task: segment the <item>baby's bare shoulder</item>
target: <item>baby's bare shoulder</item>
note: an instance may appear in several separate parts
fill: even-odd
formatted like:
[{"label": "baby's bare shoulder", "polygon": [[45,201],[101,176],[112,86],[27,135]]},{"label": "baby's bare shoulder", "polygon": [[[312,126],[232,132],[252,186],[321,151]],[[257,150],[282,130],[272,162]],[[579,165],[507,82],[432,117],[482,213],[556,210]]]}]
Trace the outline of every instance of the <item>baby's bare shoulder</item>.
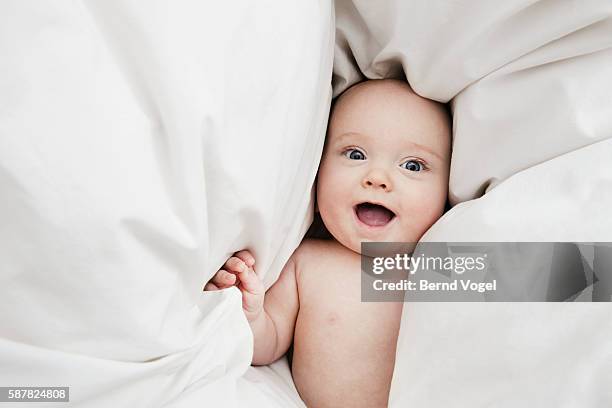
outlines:
[{"label": "baby's bare shoulder", "polygon": [[296,277],[299,282],[302,282],[302,288],[311,285],[305,285],[306,281],[316,282],[320,285],[323,281],[328,282],[345,278],[347,273],[352,277],[358,277],[360,272],[360,255],[347,248],[335,241],[329,240],[309,239],[303,241],[298,249],[294,252],[294,260],[296,268]]},{"label": "baby's bare shoulder", "polygon": [[334,240],[306,239],[300,245],[294,254],[294,261],[298,264],[307,267],[313,264],[320,265],[324,264],[351,263],[360,260],[360,255],[345,247]]}]

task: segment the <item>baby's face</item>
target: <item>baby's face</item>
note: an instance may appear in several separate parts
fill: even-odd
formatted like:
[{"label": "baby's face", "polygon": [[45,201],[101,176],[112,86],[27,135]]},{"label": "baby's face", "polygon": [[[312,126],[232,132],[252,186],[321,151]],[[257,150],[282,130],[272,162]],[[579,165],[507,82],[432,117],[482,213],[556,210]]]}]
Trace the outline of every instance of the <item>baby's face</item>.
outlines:
[{"label": "baby's face", "polygon": [[448,116],[442,106],[414,94],[405,83],[392,80],[376,80],[363,83],[348,90],[337,103],[330,121],[326,145],[318,175],[317,192],[318,207],[327,230],[344,246],[360,254],[361,241],[416,242],[443,213],[447,192],[450,157],[450,129]]}]

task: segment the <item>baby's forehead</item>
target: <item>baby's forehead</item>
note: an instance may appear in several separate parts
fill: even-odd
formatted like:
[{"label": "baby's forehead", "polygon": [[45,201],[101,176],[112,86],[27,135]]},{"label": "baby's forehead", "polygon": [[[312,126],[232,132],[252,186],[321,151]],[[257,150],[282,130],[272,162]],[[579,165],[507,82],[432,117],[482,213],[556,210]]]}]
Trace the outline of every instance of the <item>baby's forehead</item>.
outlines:
[{"label": "baby's forehead", "polygon": [[380,143],[407,144],[414,143],[428,147],[432,150],[447,156],[444,151],[449,149],[450,141],[450,122],[448,114],[444,105],[422,97],[414,93],[407,83],[395,80],[371,80],[355,86],[344,93],[335,103],[330,120],[328,135],[328,142],[334,144],[348,138],[356,140],[360,138],[371,143]]},{"label": "baby's forehead", "polygon": [[412,90],[407,83],[399,80],[385,79],[387,80],[371,80],[359,83],[349,88],[345,91],[335,100],[332,114],[336,111],[342,111],[346,109],[358,107],[363,104],[378,103],[390,104],[404,102],[412,98],[419,97]]},{"label": "baby's forehead", "polygon": [[361,119],[372,120],[407,116],[414,121],[438,120],[442,122],[448,122],[448,112],[443,104],[420,96],[414,92],[406,82],[392,79],[384,80],[370,80],[355,85],[344,92],[336,99],[332,108],[330,120],[332,125],[336,122],[348,119],[352,120]]}]

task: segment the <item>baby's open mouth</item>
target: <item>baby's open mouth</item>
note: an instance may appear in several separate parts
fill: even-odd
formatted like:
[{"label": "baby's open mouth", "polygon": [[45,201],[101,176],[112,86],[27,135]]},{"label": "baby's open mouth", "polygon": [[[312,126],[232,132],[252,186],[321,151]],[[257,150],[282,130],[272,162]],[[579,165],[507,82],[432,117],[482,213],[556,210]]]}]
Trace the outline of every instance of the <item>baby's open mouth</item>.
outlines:
[{"label": "baby's open mouth", "polygon": [[358,219],[366,225],[375,227],[384,226],[390,222],[395,217],[395,213],[381,205],[366,202],[355,205],[354,209]]}]

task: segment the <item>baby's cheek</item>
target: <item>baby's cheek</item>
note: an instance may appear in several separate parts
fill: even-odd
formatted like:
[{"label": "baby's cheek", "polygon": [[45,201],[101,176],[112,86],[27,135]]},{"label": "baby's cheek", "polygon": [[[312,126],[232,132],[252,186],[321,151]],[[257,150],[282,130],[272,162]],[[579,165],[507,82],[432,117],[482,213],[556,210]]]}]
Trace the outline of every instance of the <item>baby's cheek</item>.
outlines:
[{"label": "baby's cheek", "polygon": [[413,197],[408,200],[403,200],[403,212],[409,216],[407,218],[409,225],[405,226],[410,229],[415,234],[415,239],[419,239],[422,234],[440,217],[443,211],[445,203],[445,199],[438,189],[432,188],[425,191],[421,191]]}]

